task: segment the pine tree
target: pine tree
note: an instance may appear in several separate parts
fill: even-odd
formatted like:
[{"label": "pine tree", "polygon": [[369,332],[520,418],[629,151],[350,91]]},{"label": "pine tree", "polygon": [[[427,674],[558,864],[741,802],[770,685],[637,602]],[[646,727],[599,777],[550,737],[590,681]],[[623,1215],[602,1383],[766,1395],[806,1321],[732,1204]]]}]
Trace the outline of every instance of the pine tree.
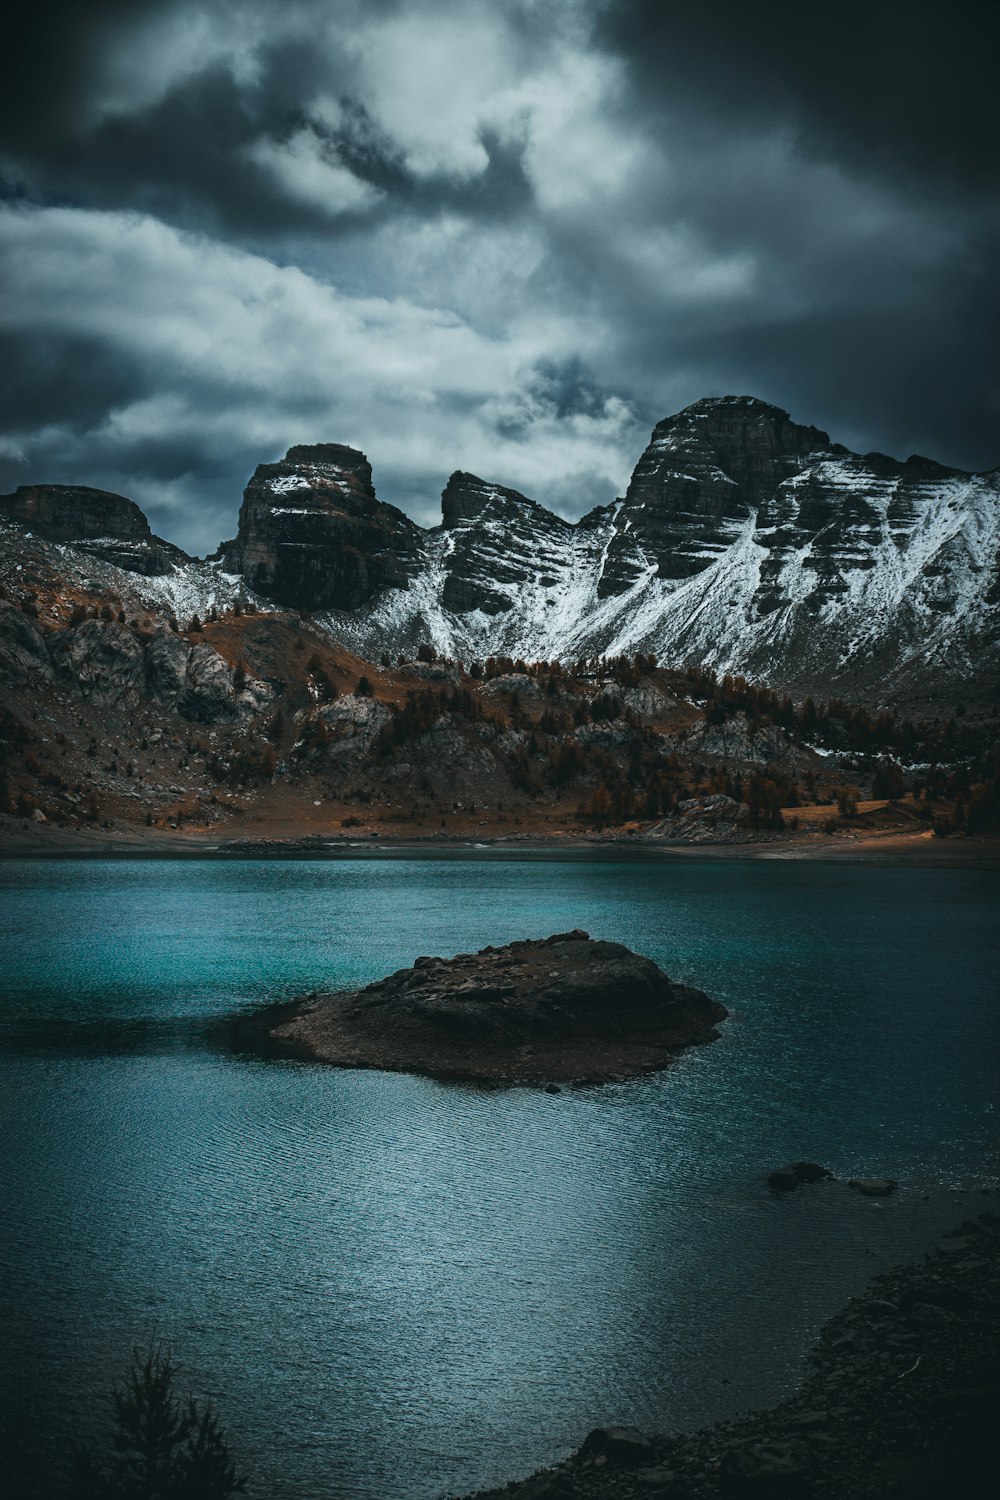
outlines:
[{"label": "pine tree", "polygon": [[117,1424],[112,1436],[112,1456],[103,1466],[87,1453],[79,1452],[74,1459],[74,1491],[76,1500],[227,1500],[245,1492],[247,1480],[237,1473],[235,1462],[210,1404],[201,1409],[192,1398],[183,1399],[174,1394],[174,1370],[171,1352],[153,1339],[144,1351],[135,1348],[127,1384],[113,1393]]}]

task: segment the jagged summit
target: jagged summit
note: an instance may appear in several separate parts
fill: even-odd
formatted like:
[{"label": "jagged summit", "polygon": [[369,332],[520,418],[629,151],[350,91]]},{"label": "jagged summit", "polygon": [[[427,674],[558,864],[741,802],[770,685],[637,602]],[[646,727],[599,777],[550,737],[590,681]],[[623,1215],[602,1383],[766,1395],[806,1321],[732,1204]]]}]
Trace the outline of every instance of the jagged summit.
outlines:
[{"label": "jagged summit", "polygon": [[466,471],[455,471],[450,477],[441,495],[442,524],[448,528],[479,516],[489,507],[497,513],[509,508],[526,507],[542,509],[533,501],[519,492],[484,480]]},{"label": "jagged summit", "polygon": [[327,465],[355,472],[365,472],[370,479],[371,467],[366,455],[361,451],[346,445],[330,443],[298,444],[288,448],[283,463],[288,464]]},{"label": "jagged summit", "polygon": [[720,409],[744,411],[748,416],[765,415],[780,419],[790,420],[789,413],[776,405],[751,395],[703,396],[677,413],[662,419],[660,425],[674,421],[679,417],[711,412]]},{"label": "jagged summit", "polygon": [[538,522],[544,526],[557,518],[542,505],[518,491],[480,478],[468,472],[457,471],[450,476],[441,497],[443,526],[448,527],[482,516],[487,512],[497,518],[533,514]]}]

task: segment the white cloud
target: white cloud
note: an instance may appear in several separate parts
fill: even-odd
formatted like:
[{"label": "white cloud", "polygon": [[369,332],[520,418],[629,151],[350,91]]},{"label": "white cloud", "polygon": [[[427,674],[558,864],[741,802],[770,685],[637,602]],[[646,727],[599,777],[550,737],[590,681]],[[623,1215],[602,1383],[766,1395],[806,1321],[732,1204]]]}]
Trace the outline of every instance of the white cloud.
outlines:
[{"label": "white cloud", "polygon": [[480,138],[480,127],[491,97],[508,86],[514,65],[509,37],[500,14],[486,10],[455,15],[426,13],[398,15],[369,27],[358,42],[360,96],[385,130],[402,143],[406,164],[418,175],[444,173],[466,178],[482,172],[489,160]]},{"label": "white cloud", "polygon": [[359,179],[333,157],[312,130],[302,129],[286,141],[258,140],[247,152],[249,159],[275,179],[289,199],[320,210],[331,218],[372,207],[383,196],[379,189]]},{"label": "white cloud", "polygon": [[[515,336],[489,337],[452,312],[399,298],[349,296],[297,269],[171,229],[150,217],[59,208],[0,211],[0,320],[12,331],[98,347],[108,367],[138,369],[143,393],[112,406],[84,432],[35,431],[11,436],[30,456],[57,449],[79,461],[79,481],[94,482],[89,469],[100,455],[101,471],[127,474],[148,448],[163,444],[219,459],[252,451],[259,462],[272,458],[296,441],[343,441],[367,450],[381,493],[412,496],[425,515],[453,467],[475,467],[491,477],[535,493],[577,471],[608,476],[609,499],[627,471],[635,443],[626,441],[631,415],[621,401],[610,400],[597,414],[559,416],[553,402],[527,395],[537,363],[553,356],[552,329],[524,320]],[[414,475],[426,475],[432,493],[414,498]]]}]

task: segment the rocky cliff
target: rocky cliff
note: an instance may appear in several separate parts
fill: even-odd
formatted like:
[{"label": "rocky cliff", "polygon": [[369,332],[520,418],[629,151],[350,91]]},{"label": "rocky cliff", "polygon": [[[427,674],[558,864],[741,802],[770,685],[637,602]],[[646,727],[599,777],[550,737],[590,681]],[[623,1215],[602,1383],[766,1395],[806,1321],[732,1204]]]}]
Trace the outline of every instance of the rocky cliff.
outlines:
[{"label": "rocky cliff", "polygon": [[546,586],[554,584],[568,551],[572,551],[574,527],[516,491],[488,483],[469,473],[453,473],[442,495],[444,545],[441,562],[440,604],[453,615],[466,615],[478,610],[490,618],[517,609],[524,594],[541,574]]},{"label": "rocky cliff", "polygon": [[146,517],[135,502],[113,493],[82,486],[50,485],[20,486],[12,495],[0,496],[0,516],[47,541],[67,544],[126,571],[145,576],[162,576],[191,561],[180,549],[152,534]]},{"label": "rocky cliff", "polygon": [[659,423],[633,474],[623,502],[612,519],[612,533],[596,588],[600,597],[624,594],[646,576],[652,563],[659,579],[682,580],[704,571],[738,538],[744,519],[769,499],[814,454],[831,450],[827,434],[815,428],[796,425],[783,410],[749,397],[702,401]]},{"label": "rocky cliff", "polygon": [[378,500],[372,484],[370,463],[362,452],[340,445],[292,446],[281,463],[259,465],[244,492],[236,540],[222,545],[222,562],[229,571],[240,574],[257,594],[289,608],[355,610],[385,590],[404,587],[419,558],[421,530],[401,511]]}]

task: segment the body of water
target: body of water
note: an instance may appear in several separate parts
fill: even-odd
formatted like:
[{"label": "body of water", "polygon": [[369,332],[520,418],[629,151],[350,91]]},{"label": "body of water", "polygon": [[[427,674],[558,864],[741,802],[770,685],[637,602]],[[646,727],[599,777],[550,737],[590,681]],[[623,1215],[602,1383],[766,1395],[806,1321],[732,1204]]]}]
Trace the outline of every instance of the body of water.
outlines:
[{"label": "body of water", "polygon": [[[674,1431],[778,1399],[795,1383],[818,1324],[874,1273],[988,1201],[976,1195],[998,1168],[998,875],[986,871],[883,868],[782,862],[499,860],[342,859],[325,862],[61,862],[0,864],[3,1005],[0,1009],[0,1329],[0,1459],[21,1498],[57,1495],[72,1441],[96,1438],[135,1344],[155,1333],[171,1344],[184,1387],[213,1401],[257,1495],[298,1500],[423,1500],[513,1478],[566,1453],[600,1420]],[[227,1055],[209,1033],[213,1018],[309,990],[367,983],[423,954],[447,954],[575,927],[628,944],[730,1007],[721,1041],[689,1053],[661,1076],[553,1096]],[[840,1176],[892,1174],[902,1185],[895,1199],[873,1201],[832,1183],[776,1199],[763,1184],[767,1169],[799,1156],[821,1161]]]}]

